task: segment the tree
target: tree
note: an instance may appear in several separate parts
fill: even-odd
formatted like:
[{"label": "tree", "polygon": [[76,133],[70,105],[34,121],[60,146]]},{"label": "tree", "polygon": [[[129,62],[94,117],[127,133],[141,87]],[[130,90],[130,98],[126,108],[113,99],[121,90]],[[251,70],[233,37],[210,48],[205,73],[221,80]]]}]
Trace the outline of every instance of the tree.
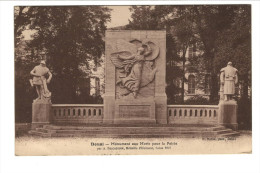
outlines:
[{"label": "tree", "polygon": [[194,16],[194,20],[196,24],[197,31],[204,46],[203,51],[204,49],[204,53],[203,56],[205,59],[205,63],[207,67],[207,70],[210,72],[211,76],[211,86],[210,101],[214,103],[214,100],[218,99],[218,88],[217,71],[215,66],[214,65],[215,54],[216,46],[216,41],[223,31],[229,28],[233,22],[234,18],[234,11],[236,8],[236,6],[228,5],[200,5],[198,6],[193,6]]},{"label": "tree", "polygon": [[29,27],[37,31],[30,45],[30,46],[43,51],[46,52],[48,62],[55,76],[52,87],[54,95],[53,96],[53,101],[61,103],[64,102],[74,102],[76,98],[76,92],[75,92],[80,81],[89,76],[91,72],[89,68],[89,61],[91,60],[98,61],[104,51],[104,42],[102,38],[106,29],[105,24],[110,18],[109,9],[105,7],[97,6],[87,6],[85,7],[80,6],[76,7],[32,7],[31,9],[33,14],[38,17],[33,19],[33,24]]},{"label": "tree", "polygon": [[174,10],[174,14],[172,14],[173,18],[166,21],[167,26],[172,26],[170,31],[174,37],[177,43],[177,51],[180,52],[180,58],[182,62],[182,81],[181,98],[182,98],[181,102],[184,103],[184,92],[185,94],[184,88],[185,80],[186,82],[185,74],[186,66],[185,68],[186,58],[186,54],[188,47],[190,47],[192,42],[194,39],[193,23],[192,19],[191,10],[190,6],[180,6]]},{"label": "tree", "polygon": [[238,101],[238,120],[241,129],[251,129],[252,125],[252,106],[251,95],[249,86],[251,86],[251,62],[252,64],[251,55],[251,7],[248,5],[241,5],[234,11],[235,13],[234,20],[230,28],[222,32],[220,36],[216,39],[216,54],[214,64],[217,70],[219,70],[226,65],[229,60],[233,63],[234,67],[238,69],[239,81],[240,86],[242,86],[242,90],[241,97]]},{"label": "tree", "polygon": [[250,78],[251,70],[251,7],[247,5],[243,5],[245,6],[240,6],[236,9],[235,14],[234,21],[229,29],[222,32],[216,41],[217,45],[216,50],[216,55],[214,65],[219,71],[222,67],[226,66],[227,62],[231,61],[236,68],[238,69],[239,73],[239,79],[240,83],[243,87],[242,97],[246,99],[248,98],[248,88],[251,84]]},{"label": "tree", "polygon": [[22,38],[22,33],[26,28],[30,22],[30,19],[27,12],[28,8],[29,7],[23,6],[18,6],[14,7],[14,29],[15,41],[14,39],[15,43],[15,44],[17,48],[17,45]]},{"label": "tree", "polygon": [[[110,9],[102,6],[81,6],[69,7],[55,6],[51,7],[39,6],[32,6],[23,8],[17,7],[20,11],[15,14],[16,23],[15,30],[16,39],[23,34],[20,34],[26,29],[34,30],[35,32],[31,40],[27,41],[22,40],[26,48],[16,45],[15,69],[16,69],[15,83],[16,87],[16,95],[17,101],[16,106],[17,110],[23,105],[22,100],[18,99],[24,97],[28,98],[28,95],[32,95],[31,91],[27,82],[30,77],[29,73],[32,68],[39,63],[39,60],[43,59],[47,60],[47,65],[53,73],[53,79],[49,87],[52,92],[52,99],[53,103],[76,103],[79,101],[86,103],[90,98],[89,93],[82,91],[83,95],[79,95],[85,99],[78,99],[76,92],[83,81],[92,73],[88,63],[93,60],[97,65],[100,58],[104,52],[104,43],[103,38],[106,27],[105,25],[110,19]],[[30,107],[32,99],[25,103]],[[20,16],[26,16],[26,20],[21,20]]]},{"label": "tree", "polygon": [[159,13],[162,11],[156,10],[154,9],[158,7],[156,6],[132,6],[131,5],[130,10],[132,12],[131,19],[132,17],[132,21],[129,20],[129,23],[126,28],[128,29],[143,30],[157,30],[164,29],[165,26],[164,25],[160,25],[161,23],[161,19],[162,13]]},{"label": "tree", "polygon": [[[174,84],[174,81],[178,80],[178,78],[182,77],[181,102],[184,102],[184,92],[185,74],[185,70],[186,54],[187,50],[190,45],[194,35],[192,19],[191,10],[190,6],[133,6],[129,10],[133,12],[132,15],[132,21],[129,21],[128,29],[132,29],[151,30],[162,29],[166,29],[167,33],[166,41],[167,48],[166,46],[167,51],[166,55],[167,59],[167,72],[166,76],[168,86],[166,89],[167,96],[174,97],[179,87]],[[182,69],[181,69],[175,65],[171,65],[181,62],[182,63]],[[167,75],[168,74],[173,74],[174,72],[175,76],[171,75]],[[171,63],[174,61],[176,63]]]},{"label": "tree", "polygon": [[[182,99],[184,95],[185,69],[191,70],[194,65],[198,68],[193,70],[204,73],[199,74],[200,82],[204,79],[201,74],[209,73],[211,76],[210,84],[211,88],[210,93],[210,101],[215,102],[218,98],[218,92],[219,88],[218,81],[218,75],[220,68],[220,63],[223,68],[222,61],[226,61],[227,55],[231,57],[235,55],[237,58],[232,61],[235,63],[242,57],[247,56],[243,65],[242,69],[247,72],[250,68],[250,51],[251,47],[250,42],[250,6],[244,5],[192,5],[188,6],[133,6],[131,9],[133,13],[132,16],[132,20],[129,24],[129,28],[134,29],[161,29],[165,28],[167,32],[174,40],[176,48],[167,46],[167,52],[170,56],[171,49],[181,52],[178,58],[168,59],[167,62],[174,60],[177,63],[182,60]],[[189,60],[190,66],[186,67],[185,64],[186,59],[185,56],[187,49],[192,43],[197,43],[198,47],[202,53],[198,58],[196,56]],[[244,80],[244,93],[246,93],[248,81]],[[243,73],[242,78],[248,78],[248,73]],[[237,46],[236,51],[230,51],[235,46]],[[219,58],[220,53],[226,56]],[[237,44],[240,40],[244,44]],[[226,45],[228,44],[233,45],[233,47]],[[231,38],[231,41],[226,40]],[[235,44],[232,42],[238,42]]]}]

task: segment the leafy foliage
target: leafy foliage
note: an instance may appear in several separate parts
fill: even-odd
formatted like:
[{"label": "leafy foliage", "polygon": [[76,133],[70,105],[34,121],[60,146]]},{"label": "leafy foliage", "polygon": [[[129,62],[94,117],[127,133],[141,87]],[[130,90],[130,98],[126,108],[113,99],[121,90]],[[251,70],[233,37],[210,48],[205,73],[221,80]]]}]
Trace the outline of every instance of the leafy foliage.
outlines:
[{"label": "leafy foliage", "polygon": [[216,49],[216,54],[214,62],[214,65],[218,71],[230,61],[232,62],[235,67],[239,70],[239,80],[243,87],[243,95],[242,95],[245,99],[248,98],[248,88],[251,84],[251,46],[251,6],[242,6],[236,10],[236,15],[234,18],[234,22],[228,30],[223,31],[216,41],[218,45]]},{"label": "leafy foliage", "polygon": [[[29,74],[33,67],[38,64],[41,59],[46,59],[48,67],[53,74],[53,79],[49,86],[52,96],[52,103],[89,103],[89,101],[95,101],[87,91],[89,88],[89,84],[87,84],[87,79],[91,74],[90,61],[94,61],[97,66],[99,64],[99,60],[104,52],[104,43],[103,38],[106,27],[105,25],[110,19],[110,9],[102,6],[77,6],[73,7],[65,6],[54,6],[50,7],[40,6],[32,6],[28,7],[16,7],[17,11],[15,14],[15,25],[16,51],[15,62],[16,74],[15,78],[16,90],[16,112],[17,117],[22,116],[23,110],[25,105],[31,105],[32,98],[28,99],[25,104],[22,99],[32,95],[28,81],[31,76]],[[26,41],[18,39],[26,28],[35,31],[32,40]]]},{"label": "leafy foliage", "polygon": [[211,104],[215,105],[213,104],[218,104],[218,102],[212,103],[213,102],[209,103],[208,99],[200,95],[195,95],[197,96],[193,96],[185,101],[184,104],[189,105],[206,105]]},{"label": "leafy foliage", "polygon": [[[189,6],[135,6],[130,9],[133,11],[132,18],[134,19],[130,22],[128,27],[132,29],[166,29],[167,33],[166,48],[167,46],[167,69],[166,78],[167,84],[166,91],[169,104],[183,104],[183,92],[185,79],[184,74],[188,71],[196,74],[197,88],[203,89],[205,86],[205,74],[211,74],[210,87],[210,101],[200,96],[193,97],[184,102],[184,104],[217,104],[218,100],[219,82],[218,75],[221,68],[225,67],[228,61],[232,61],[234,65],[239,71],[239,80],[243,89],[242,96],[239,100],[239,108],[238,112],[239,116],[239,122],[248,127],[251,125],[249,121],[251,114],[251,103],[249,99],[250,95],[248,90],[251,85],[251,5],[191,5]],[[189,64],[185,64],[185,55],[188,45],[196,43],[197,49],[202,53],[189,59]],[[182,66],[173,66],[170,64],[180,64],[182,61]],[[178,88],[180,79],[182,82],[182,87]]]},{"label": "leafy foliage", "polygon": [[[251,8],[247,5],[191,5],[189,6],[133,6],[131,9],[133,12],[132,16],[133,20],[129,23],[128,27],[132,29],[166,29],[167,33],[167,47],[167,66],[171,60],[177,64],[182,62],[182,67],[177,67],[179,68],[177,76],[182,78],[182,89],[178,91],[183,93],[183,84],[186,80],[183,76],[186,71],[190,71],[198,73],[198,80],[201,85],[197,87],[203,88],[204,74],[211,74],[211,99],[211,103],[218,98],[218,92],[219,88],[218,81],[218,75],[220,68],[226,66],[227,61],[231,60],[241,73],[244,78],[248,78],[248,71],[250,71],[251,65],[251,26],[250,19]],[[197,49],[203,52],[198,56],[194,56],[189,59],[189,65],[185,64],[185,56],[187,47],[194,43],[196,43]],[[173,87],[172,82],[173,78],[167,77],[168,86]],[[169,66],[168,68],[174,71],[175,67]],[[173,54],[172,52],[178,52]]]}]

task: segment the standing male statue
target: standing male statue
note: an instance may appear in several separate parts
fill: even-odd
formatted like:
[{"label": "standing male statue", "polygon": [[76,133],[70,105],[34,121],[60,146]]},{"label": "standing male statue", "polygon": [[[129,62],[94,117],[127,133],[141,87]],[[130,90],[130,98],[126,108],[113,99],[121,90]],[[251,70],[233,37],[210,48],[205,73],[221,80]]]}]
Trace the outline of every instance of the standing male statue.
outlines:
[{"label": "standing male statue", "polygon": [[[30,73],[32,76],[33,74],[33,79],[30,80],[31,85],[36,87],[36,92],[37,90],[38,97],[35,101],[43,99],[50,98],[51,97],[51,93],[48,89],[47,87],[47,83],[50,83],[52,76],[51,72],[49,70],[46,66],[46,63],[43,59],[40,63],[40,65],[34,67],[34,68]],[[48,79],[46,79],[46,75],[48,74]]]},{"label": "standing male statue", "polygon": [[235,84],[239,83],[238,82],[237,69],[232,66],[232,62],[228,62],[227,66],[221,69],[220,80],[221,84],[221,88],[223,88],[224,99],[225,101],[232,100],[232,97],[235,93]]}]

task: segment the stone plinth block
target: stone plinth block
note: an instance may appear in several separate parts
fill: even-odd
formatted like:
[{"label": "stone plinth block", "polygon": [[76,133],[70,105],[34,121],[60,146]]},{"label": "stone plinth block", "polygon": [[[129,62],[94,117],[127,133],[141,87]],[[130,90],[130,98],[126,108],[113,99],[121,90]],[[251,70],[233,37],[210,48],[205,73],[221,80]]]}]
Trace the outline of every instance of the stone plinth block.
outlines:
[{"label": "stone plinth block", "polygon": [[41,127],[43,125],[48,124],[50,123],[51,107],[52,105],[50,101],[42,100],[36,100],[38,101],[34,101],[32,105],[32,129],[39,127]]},{"label": "stone plinth block", "polygon": [[147,99],[129,99],[125,100],[116,100],[115,103],[115,114],[114,123],[117,124],[148,124],[152,123],[154,124],[156,123],[155,114],[155,103],[153,100]]},{"label": "stone plinth block", "polygon": [[104,98],[104,114],[103,123],[108,124],[113,124],[114,119],[115,107],[115,96],[110,94],[109,96],[109,94],[105,94],[103,98]]},{"label": "stone plinth block", "polygon": [[150,123],[167,124],[167,99],[165,91],[166,83],[166,31],[124,30],[106,30],[105,49],[105,83],[104,106],[104,123]]},{"label": "stone plinth block", "polygon": [[218,124],[221,125],[225,126],[226,127],[234,129],[232,130],[237,130],[238,126],[237,119],[237,105],[236,101],[232,100],[228,100],[230,101],[220,101],[219,106]]},{"label": "stone plinth block", "polygon": [[155,98],[156,108],[155,106],[156,118],[156,123],[159,124],[167,124],[167,98],[166,94],[161,94],[163,95],[156,95]]}]

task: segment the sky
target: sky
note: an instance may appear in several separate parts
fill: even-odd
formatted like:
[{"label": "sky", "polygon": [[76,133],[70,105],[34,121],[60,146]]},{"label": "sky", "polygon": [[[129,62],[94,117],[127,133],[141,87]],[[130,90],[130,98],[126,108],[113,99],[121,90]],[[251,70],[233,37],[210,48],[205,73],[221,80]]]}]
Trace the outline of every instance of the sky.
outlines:
[{"label": "sky", "polygon": [[[131,17],[131,13],[129,9],[130,6],[107,6],[112,9],[111,14],[111,20],[108,24],[107,22],[107,28],[115,27],[125,25],[129,23],[128,21]],[[26,30],[23,32],[24,38],[25,40],[29,40],[31,39],[30,35],[34,33],[32,30]]]},{"label": "sky", "polygon": [[128,21],[131,17],[131,13],[129,9],[130,6],[107,6],[113,10],[111,13],[111,22],[107,24],[107,28],[114,27],[125,25],[129,23]]}]

